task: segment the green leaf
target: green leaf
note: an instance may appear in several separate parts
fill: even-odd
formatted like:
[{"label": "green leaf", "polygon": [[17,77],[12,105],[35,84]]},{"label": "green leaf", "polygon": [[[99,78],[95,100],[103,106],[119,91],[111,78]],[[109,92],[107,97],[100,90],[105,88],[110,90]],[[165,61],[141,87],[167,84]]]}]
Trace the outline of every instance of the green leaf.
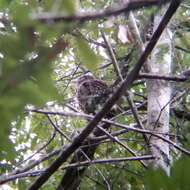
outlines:
[{"label": "green leaf", "polygon": [[[10,59],[10,58],[14,58],[10,61],[14,62],[15,65],[16,61],[17,60],[22,58],[23,58],[24,53],[28,50],[27,49],[23,47],[22,40],[21,42],[17,34],[15,33],[16,34],[8,35],[0,36],[0,42],[1,40],[0,47],[0,51],[2,54]],[[17,51],[14,50],[16,49]],[[12,60],[15,59],[16,59],[16,60]]]},{"label": "green leaf", "polygon": [[46,1],[42,1],[41,4],[43,7],[44,11],[50,11],[52,9],[53,5],[55,2],[51,0],[44,0]]},{"label": "green leaf", "polygon": [[167,188],[167,182],[168,178],[162,170],[149,170],[146,175],[145,179],[145,183],[146,181],[149,188],[149,190],[159,190],[161,189],[166,190]]},{"label": "green leaf", "polygon": [[14,22],[15,22],[21,26],[26,26],[31,25],[32,20],[30,20],[30,15],[31,11],[30,7],[26,4],[18,0],[14,0],[16,1],[12,1],[12,3],[10,5],[10,16]]},{"label": "green leaf", "polygon": [[85,66],[90,70],[94,70],[97,69],[98,66],[100,61],[100,57],[98,57],[95,53],[89,46],[85,41],[79,38],[77,38],[76,41],[77,48],[79,56],[79,57],[84,65]]},{"label": "green leaf", "polygon": [[171,170],[171,175],[169,178],[163,171],[159,170],[149,170],[146,175],[145,177],[145,181],[150,190],[161,190],[159,189],[168,190],[170,189],[175,190],[189,190],[190,184],[189,176],[190,166],[190,159],[185,157],[175,162]]},{"label": "green leaf", "polygon": [[64,0],[58,1],[46,0],[41,3],[41,4],[43,7],[45,11],[60,11],[64,13],[65,14],[70,15],[75,13],[76,7],[76,0]]},{"label": "green leaf", "polygon": [[13,119],[14,114],[8,108],[0,106],[0,122],[1,120],[0,127],[1,132],[0,135],[0,140],[1,138],[0,145],[0,152],[1,152],[0,156],[0,160],[4,159],[5,157],[8,160],[12,160],[14,157],[14,151],[12,141],[11,143],[9,138],[10,130],[10,124],[12,117]]},{"label": "green leaf", "polygon": [[0,0],[0,8],[6,8],[9,4],[11,1],[14,1],[12,0]]},{"label": "green leaf", "polygon": [[76,7],[76,1],[78,0],[71,0],[73,1],[69,0],[62,0],[61,7],[61,8],[65,13],[70,14],[74,14],[76,10],[75,11]]},{"label": "green leaf", "polygon": [[183,158],[175,162],[174,167],[173,167],[171,172],[172,174],[172,181],[174,185],[175,183],[176,189],[185,190],[189,190],[190,184],[189,176],[190,168],[190,158],[186,157]]}]

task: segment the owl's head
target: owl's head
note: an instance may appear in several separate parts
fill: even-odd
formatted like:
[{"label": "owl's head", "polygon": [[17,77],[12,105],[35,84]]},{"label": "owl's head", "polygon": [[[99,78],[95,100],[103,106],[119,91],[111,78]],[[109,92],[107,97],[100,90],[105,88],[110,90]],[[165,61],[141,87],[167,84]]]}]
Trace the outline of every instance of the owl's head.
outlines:
[{"label": "owl's head", "polygon": [[81,76],[80,76],[77,81],[77,86],[81,85],[83,82],[90,80],[94,80],[95,78],[93,75],[89,74],[85,74]]}]

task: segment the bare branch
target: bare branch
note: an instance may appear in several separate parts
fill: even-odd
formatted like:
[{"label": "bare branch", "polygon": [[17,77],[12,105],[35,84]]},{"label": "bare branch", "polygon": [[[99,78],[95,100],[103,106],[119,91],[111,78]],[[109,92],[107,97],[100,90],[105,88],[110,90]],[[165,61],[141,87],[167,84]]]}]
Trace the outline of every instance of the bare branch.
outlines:
[{"label": "bare branch", "polygon": [[[190,155],[190,151],[187,150],[179,146],[170,140],[167,140],[169,139],[163,137],[163,135],[170,135],[165,133],[160,133],[156,132],[153,130],[149,130],[137,128],[129,126],[124,125],[107,119],[102,119],[102,122],[108,123],[115,126],[125,129],[129,131],[132,131],[144,134],[148,134],[156,137],[161,139],[169,144],[170,144],[185,154]],[[74,117],[82,117],[88,119],[94,119],[94,116],[89,115],[81,113],[69,112],[70,113],[62,112],[47,112],[43,111],[35,110],[35,112],[44,114],[45,113],[56,115],[56,114],[59,115]]]},{"label": "bare branch", "polygon": [[189,78],[189,77],[181,75],[177,76],[175,76],[167,75],[169,76],[165,75],[153,74],[145,73],[140,73],[139,76],[139,78],[154,79],[164,80],[169,81],[180,82],[184,82],[190,79]]},{"label": "bare branch", "polygon": [[17,163],[16,167],[20,166],[21,164],[29,160],[35,156],[37,154],[47,147],[54,139],[56,135],[56,131],[54,129],[54,132],[51,137],[48,141],[47,143],[46,143],[41,147],[34,153],[30,156],[24,160],[18,163]]},{"label": "bare branch", "polygon": [[67,16],[65,14],[49,13],[42,13],[38,14],[36,13],[32,15],[32,19],[47,23],[52,22],[62,22],[62,21],[66,22],[70,22],[74,21],[79,22],[85,22],[91,20],[95,20],[105,18],[105,17],[116,16],[120,14],[125,12],[125,13],[132,10],[136,10],[141,8],[144,7],[148,7],[161,5],[170,2],[170,0],[129,0],[128,3],[118,6],[108,8],[102,11],[98,11],[93,13],[79,13],[75,15]]},{"label": "bare branch", "polygon": [[[121,142],[115,137],[110,134],[105,130],[101,127],[98,126],[98,128],[102,130],[105,134],[106,135],[112,140],[117,143],[123,147],[134,156],[137,157],[138,157],[134,151],[129,147]],[[147,167],[144,162],[140,160],[140,163],[146,168]]]},{"label": "bare branch", "polygon": [[0,184],[3,184],[8,182],[13,181],[20,178],[29,177],[35,177],[40,175],[46,171],[44,170],[38,170],[34,171],[30,171],[17,174],[13,175],[7,176],[6,177],[1,179],[1,183]]},{"label": "bare branch", "polygon": [[144,156],[139,156],[131,157],[119,158],[105,159],[101,159],[93,160],[89,162],[90,161],[85,161],[83,162],[70,164],[63,167],[62,169],[72,168],[74,167],[89,166],[93,164],[100,164],[115,163],[125,161],[135,161],[150,160],[154,159],[155,157],[151,155],[148,155]]}]

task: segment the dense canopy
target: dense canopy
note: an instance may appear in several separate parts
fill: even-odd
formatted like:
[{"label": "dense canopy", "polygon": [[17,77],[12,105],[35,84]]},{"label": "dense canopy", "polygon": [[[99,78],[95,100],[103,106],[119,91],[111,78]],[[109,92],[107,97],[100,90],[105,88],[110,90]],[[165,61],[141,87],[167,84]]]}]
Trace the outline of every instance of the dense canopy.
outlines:
[{"label": "dense canopy", "polygon": [[3,189],[42,189],[47,190],[56,189],[60,190],[117,189],[130,190],[155,189],[189,190],[190,182],[188,178],[190,169],[190,106],[189,86],[190,72],[190,0],[168,0],[71,0],[1,0],[0,5],[0,128],[0,183]]}]

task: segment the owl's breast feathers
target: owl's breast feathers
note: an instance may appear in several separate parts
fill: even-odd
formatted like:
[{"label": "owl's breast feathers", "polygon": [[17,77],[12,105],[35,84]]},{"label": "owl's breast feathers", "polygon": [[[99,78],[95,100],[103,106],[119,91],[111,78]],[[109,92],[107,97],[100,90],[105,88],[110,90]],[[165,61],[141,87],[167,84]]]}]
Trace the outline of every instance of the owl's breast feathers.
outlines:
[{"label": "owl's breast feathers", "polygon": [[79,102],[79,104],[82,110],[86,113],[96,113],[106,101],[109,95],[108,89],[109,89],[107,85],[104,81],[96,79],[91,79],[85,80],[78,86],[77,94],[77,98]]}]

